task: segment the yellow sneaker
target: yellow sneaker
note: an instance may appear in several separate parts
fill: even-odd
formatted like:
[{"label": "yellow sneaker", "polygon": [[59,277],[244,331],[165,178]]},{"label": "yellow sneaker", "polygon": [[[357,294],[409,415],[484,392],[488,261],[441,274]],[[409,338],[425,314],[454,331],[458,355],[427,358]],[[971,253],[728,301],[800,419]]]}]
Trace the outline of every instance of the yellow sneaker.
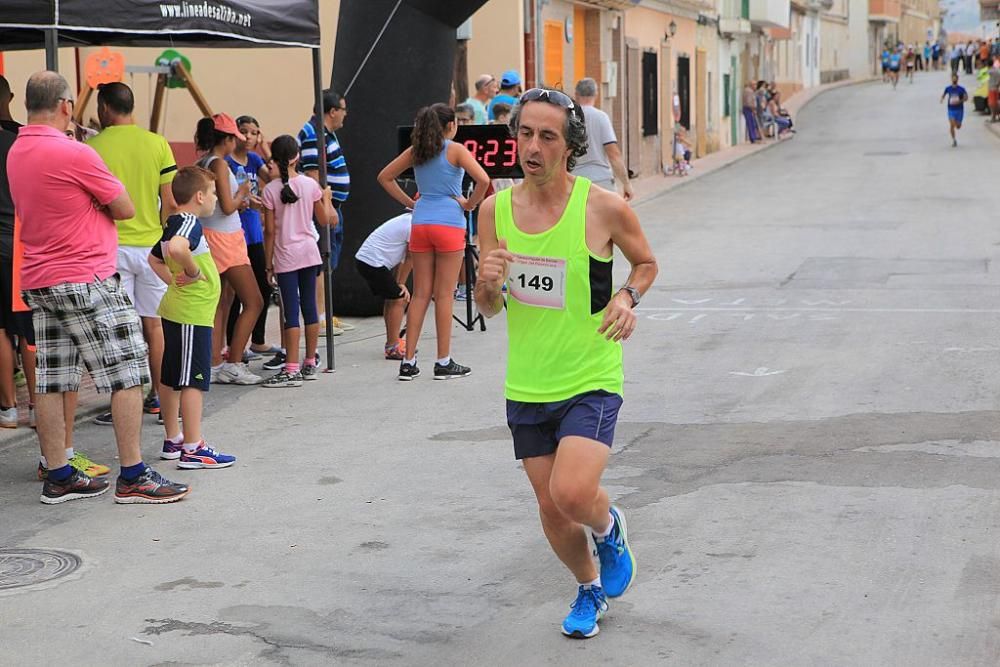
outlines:
[{"label": "yellow sneaker", "polygon": [[75,455],[69,460],[69,464],[75,469],[91,477],[98,477],[106,475],[110,472],[110,467],[96,463],[90,460],[83,454],[75,451]]}]

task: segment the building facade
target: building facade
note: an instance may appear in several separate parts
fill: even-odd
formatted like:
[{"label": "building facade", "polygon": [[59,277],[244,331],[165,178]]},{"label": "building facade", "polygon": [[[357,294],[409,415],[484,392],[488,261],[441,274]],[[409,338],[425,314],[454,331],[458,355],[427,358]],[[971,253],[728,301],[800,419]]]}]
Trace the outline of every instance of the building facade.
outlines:
[{"label": "building facade", "polygon": [[[921,43],[941,29],[937,0],[489,0],[457,35],[457,90],[472,90],[476,76],[518,70],[526,87],[542,84],[572,91],[579,78],[591,77],[599,82],[599,104],[612,118],[628,167],[638,176],[659,173],[671,162],[674,128],[683,127],[698,157],[746,141],[739,93],[746,81],[776,81],[785,95],[826,82],[867,76],[877,71],[880,47],[888,38]],[[302,49],[201,49],[181,48],[192,63],[192,74],[214,110],[257,117],[267,138],[297,132],[312,110],[310,56]],[[159,131],[186,155],[201,112],[185,90],[170,90]],[[7,53],[3,64],[15,91],[22,91],[27,76],[45,66],[42,51]],[[323,0],[320,5],[322,27],[322,61],[331,67],[340,0]],[[137,73],[126,78],[135,91],[137,120],[143,125],[149,117],[156,77]],[[83,78],[75,74],[91,50],[61,49],[60,68],[74,86]],[[153,65],[161,49],[122,48],[127,65]],[[393,95],[393,87],[419,83],[386,81],[386,95]],[[85,119],[97,117],[92,101]]]}]

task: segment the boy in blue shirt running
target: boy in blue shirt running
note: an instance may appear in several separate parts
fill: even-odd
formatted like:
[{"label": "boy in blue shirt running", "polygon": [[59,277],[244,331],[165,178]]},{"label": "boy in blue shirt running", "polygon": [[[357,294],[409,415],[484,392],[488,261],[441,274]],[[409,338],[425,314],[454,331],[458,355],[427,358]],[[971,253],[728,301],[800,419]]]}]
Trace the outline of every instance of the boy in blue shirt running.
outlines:
[{"label": "boy in blue shirt running", "polygon": [[957,146],[956,131],[961,128],[964,117],[964,103],[968,100],[968,95],[966,89],[958,84],[959,78],[958,73],[953,73],[951,78],[953,83],[945,89],[940,101],[943,102],[947,97],[948,101],[948,115],[953,148]]}]

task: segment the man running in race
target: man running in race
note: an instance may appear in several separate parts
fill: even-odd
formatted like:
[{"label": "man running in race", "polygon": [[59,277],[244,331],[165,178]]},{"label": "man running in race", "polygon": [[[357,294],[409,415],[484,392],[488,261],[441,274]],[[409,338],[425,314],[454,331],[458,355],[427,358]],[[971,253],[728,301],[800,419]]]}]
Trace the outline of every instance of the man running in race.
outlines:
[{"label": "man running in race", "polygon": [[968,95],[966,89],[958,84],[959,76],[957,73],[953,73],[951,78],[953,83],[945,89],[940,101],[943,102],[947,97],[948,101],[947,111],[949,120],[950,132],[953,147],[957,147],[957,139],[956,134],[957,130],[961,129],[964,116],[964,104],[968,99]]},{"label": "man running in race", "polygon": [[890,78],[894,91],[898,84],[901,61],[901,55],[900,50],[897,46],[889,56],[889,62]]},{"label": "man running in race", "polygon": [[916,55],[913,46],[909,46],[905,56],[906,75],[911,85],[913,83],[915,68],[916,70]]},{"label": "man running in race", "polygon": [[881,55],[881,60],[882,80],[884,83],[890,81],[890,52],[888,48],[883,48]]},{"label": "man running in race", "polygon": [[[501,288],[507,283],[508,360],[506,379],[507,417],[517,459],[521,460],[538,502],[542,528],[554,552],[572,573],[578,585],[577,597],[561,627],[568,637],[587,638],[598,634],[598,623],[608,608],[607,598],[620,597],[634,581],[637,566],[629,546],[626,519],[599,484],[609,456],[623,393],[622,343],[631,336],[637,323],[634,308],[657,275],[657,264],[634,212],[618,194],[591,186],[590,180],[569,173],[588,146],[583,113],[572,99],[559,91],[535,88],[523,94],[509,124],[516,138],[524,182],[484,200],[479,216],[481,259],[474,297],[481,313],[490,318],[505,308]],[[617,292],[612,286],[612,257],[616,246],[632,266],[629,278]],[[593,536],[600,562],[599,574],[592,559],[588,532]]]}]

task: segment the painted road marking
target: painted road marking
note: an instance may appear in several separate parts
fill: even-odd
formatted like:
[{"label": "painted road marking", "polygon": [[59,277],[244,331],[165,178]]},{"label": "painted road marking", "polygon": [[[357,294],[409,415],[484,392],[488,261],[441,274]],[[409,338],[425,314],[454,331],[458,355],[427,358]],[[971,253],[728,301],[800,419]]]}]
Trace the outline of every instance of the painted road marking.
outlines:
[{"label": "painted road marking", "polygon": [[777,375],[785,373],[785,370],[772,370],[766,367],[759,367],[752,372],[734,371],[729,372],[731,375],[748,377],[763,377]]}]

